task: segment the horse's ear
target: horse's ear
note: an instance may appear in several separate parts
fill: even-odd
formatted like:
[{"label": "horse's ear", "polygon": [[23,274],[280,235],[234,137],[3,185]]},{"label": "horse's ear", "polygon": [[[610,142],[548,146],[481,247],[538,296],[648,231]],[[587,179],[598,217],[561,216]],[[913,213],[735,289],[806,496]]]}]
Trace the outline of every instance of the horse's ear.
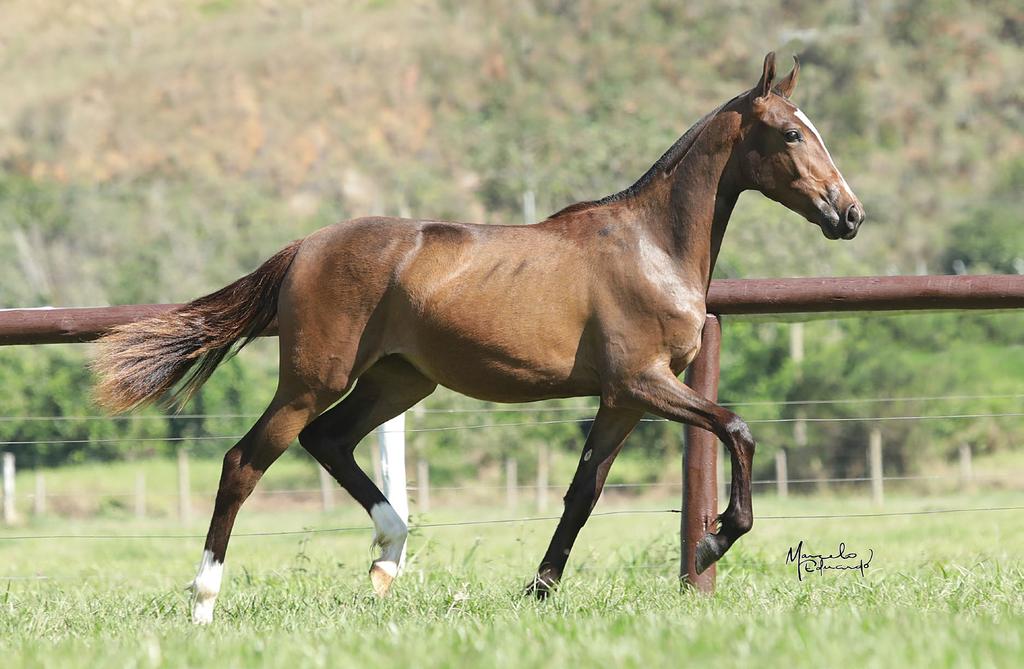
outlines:
[{"label": "horse's ear", "polygon": [[796,86],[800,67],[799,59],[794,54],[794,66],[790,73],[771,89],[777,94],[787,99],[790,98]]},{"label": "horse's ear", "polygon": [[761,77],[754,90],[757,97],[765,97],[770,93],[775,74],[775,52],[769,52],[764,59],[763,72]]}]

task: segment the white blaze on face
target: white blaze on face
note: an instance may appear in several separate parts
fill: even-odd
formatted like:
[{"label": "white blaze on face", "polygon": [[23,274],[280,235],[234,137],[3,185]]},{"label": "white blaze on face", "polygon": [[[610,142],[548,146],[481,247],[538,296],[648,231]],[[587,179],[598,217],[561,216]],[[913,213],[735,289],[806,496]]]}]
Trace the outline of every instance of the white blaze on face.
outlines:
[{"label": "white blaze on face", "polygon": [[191,585],[193,591],[192,616],[194,624],[208,624],[212,622],[215,603],[220,590],[223,574],[223,564],[215,560],[212,551],[204,550],[198,572]]},{"label": "white blaze on face", "polygon": [[819,132],[807,116],[799,109],[795,109],[795,115],[815,137],[827,156],[830,164],[838,176],[840,181],[839,188],[845,191],[845,195],[852,201],[856,201],[856,199],[842,174],[836,166]]},{"label": "white blaze on face", "polygon": [[375,534],[373,543],[382,549],[380,557],[374,561],[374,565],[381,568],[392,577],[397,576],[399,570],[408,532],[406,525],[388,502],[380,502],[372,507],[370,514],[375,526]]}]

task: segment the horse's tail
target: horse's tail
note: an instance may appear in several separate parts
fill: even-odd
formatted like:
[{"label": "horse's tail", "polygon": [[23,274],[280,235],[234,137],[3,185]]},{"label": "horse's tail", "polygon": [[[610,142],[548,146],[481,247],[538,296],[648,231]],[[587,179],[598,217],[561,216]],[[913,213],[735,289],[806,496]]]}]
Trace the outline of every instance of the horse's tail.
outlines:
[{"label": "horse's tail", "polygon": [[100,376],[96,389],[96,399],[101,406],[114,413],[135,409],[162,397],[170,404],[179,406],[188,400],[212,374],[218,365],[261,333],[276,318],[280,287],[302,241],[298,239],[274,255],[252,273],[213,293],[190,302],[166,314],[116,327],[99,340],[100,353],[92,367]]}]

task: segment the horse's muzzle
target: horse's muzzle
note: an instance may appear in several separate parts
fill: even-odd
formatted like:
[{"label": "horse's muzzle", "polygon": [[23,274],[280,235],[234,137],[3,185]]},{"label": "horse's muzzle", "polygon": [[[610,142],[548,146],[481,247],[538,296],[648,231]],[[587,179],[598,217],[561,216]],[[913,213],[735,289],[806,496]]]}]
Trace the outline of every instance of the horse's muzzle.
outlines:
[{"label": "horse's muzzle", "polygon": [[855,237],[864,218],[864,212],[859,204],[854,203],[846,207],[841,216],[838,209],[828,204],[823,204],[820,210],[821,216],[819,223],[824,235],[831,240],[836,240],[840,239],[849,240]]}]

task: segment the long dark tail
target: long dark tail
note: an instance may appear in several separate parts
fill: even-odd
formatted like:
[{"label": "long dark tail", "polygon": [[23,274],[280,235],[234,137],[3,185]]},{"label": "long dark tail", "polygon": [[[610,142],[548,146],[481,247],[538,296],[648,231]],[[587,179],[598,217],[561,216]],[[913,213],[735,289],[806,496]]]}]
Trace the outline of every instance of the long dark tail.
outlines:
[{"label": "long dark tail", "polygon": [[132,410],[161,398],[173,405],[183,405],[212,374],[217,366],[260,334],[276,318],[280,286],[303,240],[297,240],[278,252],[252,273],[213,293],[190,302],[167,314],[116,327],[99,340],[100,353],[93,367],[100,377],[96,389],[96,399],[101,406],[114,413]]}]

